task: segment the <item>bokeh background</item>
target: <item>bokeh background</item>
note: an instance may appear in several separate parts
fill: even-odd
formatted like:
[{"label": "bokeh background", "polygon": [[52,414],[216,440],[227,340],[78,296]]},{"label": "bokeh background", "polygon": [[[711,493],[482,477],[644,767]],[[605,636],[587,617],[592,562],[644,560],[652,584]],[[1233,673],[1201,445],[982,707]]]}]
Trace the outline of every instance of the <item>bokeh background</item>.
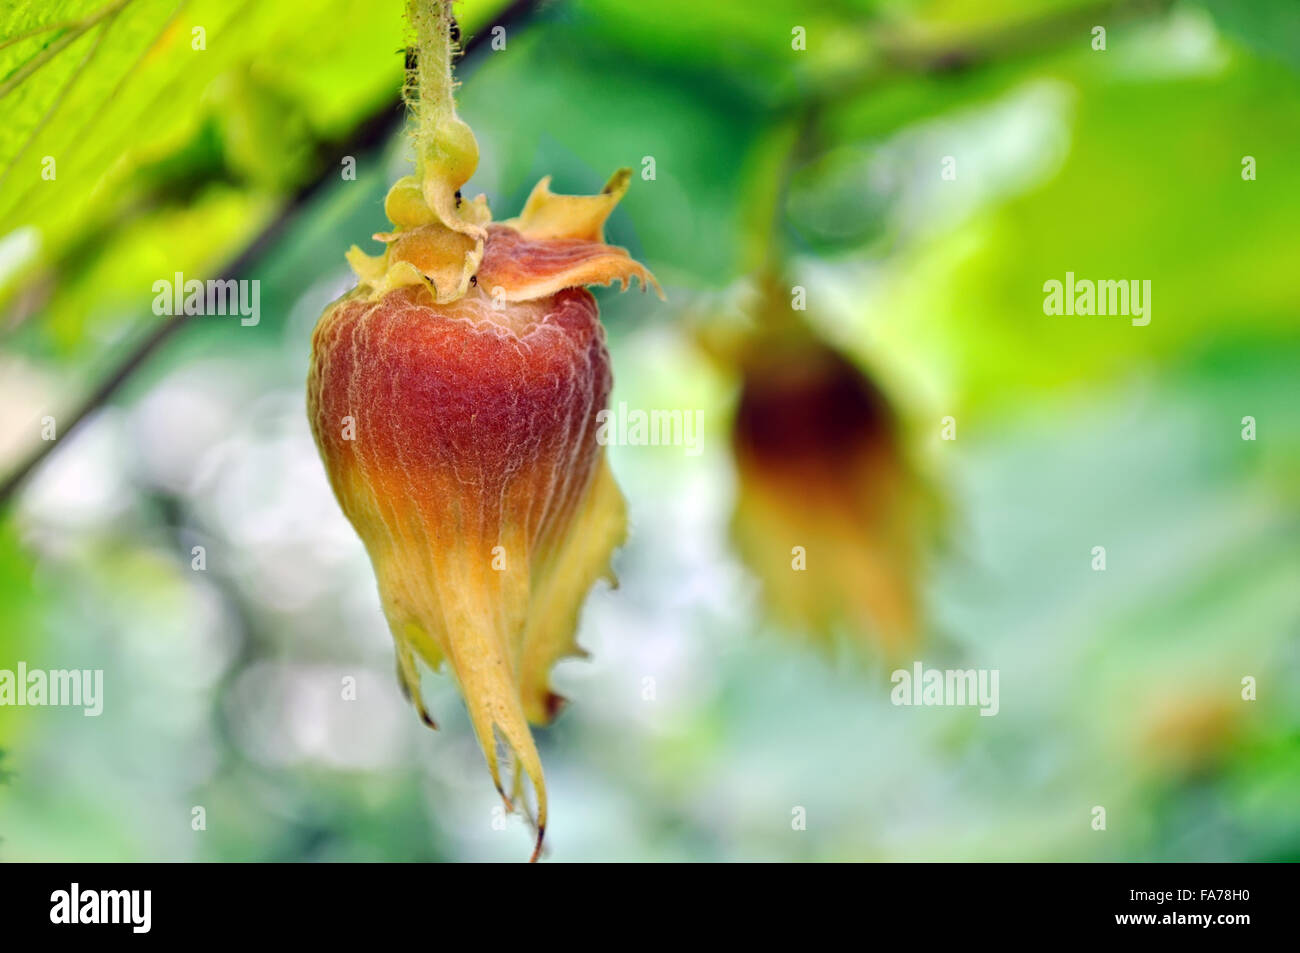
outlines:
[{"label": "bokeh background", "polygon": [[[1082,0],[840,0],[828,3],[559,0],[541,5],[465,2],[457,9],[467,39],[503,23],[504,50],[481,40],[461,64],[460,112],[478,134],[482,161],[471,187],[508,218],[545,173],[559,192],[592,193],[620,165],[640,171],[608,232],[654,270],[669,298],[598,291],[616,371],[615,404],[703,411],[702,447],[611,447],[612,464],[630,505],[632,537],[615,560],[622,587],[592,592],[579,635],[593,659],[561,663],[554,682],[572,704],[539,738],[552,798],[548,856],[555,860],[1267,860],[1300,858],[1300,19],[1290,0],[1095,3]],[[425,696],[442,729],[428,732],[401,698],[370,565],[332,497],[305,422],[304,389],[310,331],[323,306],[353,284],[342,253],[384,227],[382,195],[410,166],[398,102],[405,37],[399,1],[52,0],[0,8],[0,470],[0,667],[104,669],[105,711],[0,707],[0,860],[524,860],[531,837],[518,817],[504,822],[461,702],[447,675],[425,674]],[[853,630],[820,640],[767,612],[764,583],[738,559],[729,529],[738,488],[730,435],[740,376],[714,342],[746,334],[757,260],[807,290],[809,326],[878,385],[898,419],[898,451],[931,504],[916,584],[924,623],[913,657],[930,666],[999,669],[1000,713],[890,705],[889,661]],[[173,328],[150,310],[153,281],[174,275],[260,279],[261,323],[200,316]],[[1065,275],[1152,281],[1152,321],[1043,315],[1042,284]],[[58,441],[40,441],[43,417],[56,418]],[[1257,678],[1258,699],[1242,701],[1242,677]],[[343,677],[357,678],[358,699],[341,699]],[[1242,440],[1242,417],[1256,418],[1257,440]]]}]

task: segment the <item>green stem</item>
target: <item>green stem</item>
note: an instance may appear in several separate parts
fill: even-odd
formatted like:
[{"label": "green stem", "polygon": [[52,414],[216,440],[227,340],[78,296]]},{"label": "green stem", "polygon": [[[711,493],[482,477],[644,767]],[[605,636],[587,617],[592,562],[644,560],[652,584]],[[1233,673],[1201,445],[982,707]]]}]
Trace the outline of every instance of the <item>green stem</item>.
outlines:
[{"label": "green stem", "polygon": [[415,116],[414,130],[417,170],[420,179],[429,179],[429,163],[437,163],[445,169],[449,152],[460,152],[463,147],[453,126],[460,125],[455,109],[453,67],[457,44],[453,38],[452,0],[407,0],[407,17],[415,33],[417,68],[413,83],[409,79],[405,97]]}]

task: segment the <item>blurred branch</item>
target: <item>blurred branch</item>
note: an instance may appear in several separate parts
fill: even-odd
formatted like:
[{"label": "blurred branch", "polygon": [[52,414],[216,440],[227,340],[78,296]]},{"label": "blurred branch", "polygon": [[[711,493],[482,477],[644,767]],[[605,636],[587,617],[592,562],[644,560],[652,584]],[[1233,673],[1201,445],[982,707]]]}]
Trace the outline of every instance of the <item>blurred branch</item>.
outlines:
[{"label": "blurred branch", "polygon": [[[951,74],[1048,50],[1072,38],[1087,45],[1093,25],[1110,27],[1144,17],[1165,13],[1175,0],[1103,0],[1090,6],[1069,9],[992,27],[954,39],[918,39],[879,24],[875,57],[859,68],[781,109],[776,120],[788,147],[780,162],[772,151],[775,142],[766,143],[755,161],[755,177],[748,188],[762,199],[762,207],[751,214],[751,225],[767,227],[766,238],[752,242],[746,253],[747,260],[760,262],[770,269],[781,259],[780,208],[795,168],[824,151],[817,138],[829,106],[860,95],[895,78]],[[760,181],[765,174],[771,181]]]},{"label": "blurred branch", "polygon": [[1069,9],[990,28],[952,40],[918,40],[882,26],[876,56],[865,68],[843,77],[792,106],[791,111],[799,115],[819,111],[831,102],[859,94],[894,76],[937,75],[954,73],[1050,48],[1072,37],[1086,44],[1091,26],[1100,25],[1109,28],[1128,21],[1165,12],[1173,6],[1174,0],[1104,0],[1091,6]]},{"label": "blurred branch", "polygon": [[1164,12],[1173,5],[1173,0],[1104,0],[1096,5],[1063,10],[1058,13],[999,26],[954,42],[916,45],[894,40],[881,45],[884,61],[891,68],[907,72],[945,73],[1044,49],[1074,34],[1082,45],[1090,40],[1090,29],[1094,26],[1112,27],[1126,21]]},{"label": "blurred branch", "polygon": [[[40,441],[0,486],[0,506],[4,506],[35,468],[54,451],[99,407],[107,402],[128,379],[179,330],[191,323],[190,316],[182,315],[165,322],[144,337],[79,405],[71,414],[58,441]],[[277,242],[302,208],[310,204],[334,179],[322,176],[300,188],[287,202],[282,210],[251,243],[224,268],[217,278],[223,280],[234,279],[243,274]],[[362,122],[345,141],[323,145],[321,151],[328,164],[340,154],[361,153],[381,146],[401,130],[406,117],[404,104],[399,97],[390,102]],[[475,33],[463,46],[462,58],[472,57],[490,38],[494,27],[513,27],[534,14],[539,0],[515,0],[491,22]]]}]

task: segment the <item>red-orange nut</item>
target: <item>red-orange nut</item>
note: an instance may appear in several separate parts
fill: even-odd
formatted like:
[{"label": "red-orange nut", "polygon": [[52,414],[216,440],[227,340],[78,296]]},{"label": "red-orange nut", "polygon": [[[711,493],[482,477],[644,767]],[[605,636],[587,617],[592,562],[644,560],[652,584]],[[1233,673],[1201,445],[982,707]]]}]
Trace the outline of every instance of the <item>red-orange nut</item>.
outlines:
[{"label": "red-orange nut", "polygon": [[498,764],[498,737],[519,765],[515,790],[526,773],[537,792],[539,833],[545,827],[546,797],[541,765],[527,722],[544,723],[554,716],[561,700],[549,688],[549,670],[562,657],[581,653],[573,638],[581,605],[594,581],[610,574],[610,556],[625,535],[625,506],[596,437],[597,415],[607,404],[612,383],[609,358],[595,300],[580,284],[651,278],[644,268],[594,234],[564,235],[565,220],[581,233],[592,231],[592,201],[611,208],[618,195],[585,199],[552,195],[543,187],[517,223],[489,225],[474,279],[462,295],[440,303],[433,278],[453,273],[464,250],[441,226],[417,227],[393,236],[384,260],[362,260],[363,285],[325,309],[313,336],[308,392],[309,420],[334,491],[369,552],[396,647],[401,684],[428,721],[419,693],[418,657],[434,669],[448,663],[465,697],[470,716],[498,790],[505,796]]}]

